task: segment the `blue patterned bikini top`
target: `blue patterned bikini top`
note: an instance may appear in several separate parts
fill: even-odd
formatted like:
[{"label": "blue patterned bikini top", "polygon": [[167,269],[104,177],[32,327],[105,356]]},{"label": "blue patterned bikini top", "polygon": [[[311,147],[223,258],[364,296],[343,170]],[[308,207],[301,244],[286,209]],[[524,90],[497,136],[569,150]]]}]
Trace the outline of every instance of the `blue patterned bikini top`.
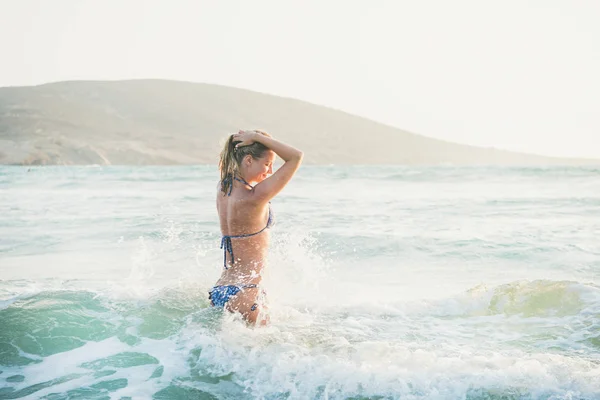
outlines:
[{"label": "blue patterned bikini top", "polygon": [[[224,250],[224,268],[227,269],[226,258],[228,253],[229,253],[233,264],[234,260],[232,243],[231,239],[236,238],[244,238],[253,236],[257,235],[261,233],[265,230],[271,227],[274,223],[274,218],[270,202],[269,203],[269,207],[268,220],[266,226],[260,230],[254,233],[245,234],[237,235],[226,235],[222,236],[220,248]],[[233,179],[243,183],[252,189],[255,188],[242,178],[234,177],[229,177],[225,179],[230,181],[229,191],[227,195],[230,196],[232,191],[233,183]]]}]

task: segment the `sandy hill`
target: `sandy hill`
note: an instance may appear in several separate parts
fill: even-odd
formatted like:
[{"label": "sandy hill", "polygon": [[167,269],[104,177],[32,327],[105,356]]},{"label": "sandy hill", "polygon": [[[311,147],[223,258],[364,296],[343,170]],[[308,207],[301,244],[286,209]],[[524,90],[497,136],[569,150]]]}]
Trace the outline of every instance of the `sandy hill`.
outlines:
[{"label": "sandy hill", "polygon": [[593,160],[559,159],[463,145],[428,138],[339,111],[301,101],[216,85],[160,80],[134,80],[130,81],[79,81],[54,83],[31,87],[0,87],[0,164],[193,164],[216,163],[223,137],[239,128],[261,128],[305,151],[306,164],[522,164],[571,164],[600,163]]}]

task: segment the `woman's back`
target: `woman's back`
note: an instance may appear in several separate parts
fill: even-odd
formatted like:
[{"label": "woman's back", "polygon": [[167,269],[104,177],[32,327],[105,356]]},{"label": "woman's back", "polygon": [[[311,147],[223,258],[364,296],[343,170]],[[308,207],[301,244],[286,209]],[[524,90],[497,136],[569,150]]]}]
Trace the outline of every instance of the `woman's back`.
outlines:
[{"label": "woman's back", "polygon": [[261,270],[264,266],[269,244],[269,237],[268,228],[272,225],[273,217],[269,203],[263,204],[252,200],[253,190],[244,184],[234,185],[230,195],[224,195],[219,191],[217,195],[217,206],[222,236],[222,247],[224,251],[224,265],[226,269],[218,283],[222,284],[243,283],[259,283]]}]

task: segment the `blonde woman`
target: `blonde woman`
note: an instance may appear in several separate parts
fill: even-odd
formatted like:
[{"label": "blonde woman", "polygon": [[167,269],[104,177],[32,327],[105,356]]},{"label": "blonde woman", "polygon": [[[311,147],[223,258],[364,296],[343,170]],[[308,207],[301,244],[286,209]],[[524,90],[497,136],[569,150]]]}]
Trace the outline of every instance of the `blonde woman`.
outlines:
[{"label": "blonde woman", "polygon": [[[266,133],[259,131],[240,131],[229,137],[221,153],[219,165],[221,178],[218,188],[216,201],[222,235],[221,246],[224,253],[224,269],[221,276],[209,293],[209,298],[213,306],[222,307],[231,312],[239,312],[247,322],[255,324],[261,311],[264,293],[260,287],[261,280],[269,245],[268,229],[274,221],[270,202],[288,183],[294,175],[302,162],[303,154],[300,150],[276,140]],[[273,161],[278,155],[285,163],[273,174]],[[266,317],[259,321],[264,324],[268,321]]]}]

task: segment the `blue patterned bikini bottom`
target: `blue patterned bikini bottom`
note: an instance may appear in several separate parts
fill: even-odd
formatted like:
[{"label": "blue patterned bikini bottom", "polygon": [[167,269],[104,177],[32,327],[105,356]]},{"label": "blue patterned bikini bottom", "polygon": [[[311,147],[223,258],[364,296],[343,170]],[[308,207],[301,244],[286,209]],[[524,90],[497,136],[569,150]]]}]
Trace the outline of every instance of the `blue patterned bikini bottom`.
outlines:
[{"label": "blue patterned bikini bottom", "polygon": [[[230,285],[214,286],[209,292],[209,298],[212,306],[224,308],[227,302],[234,296],[244,289],[249,288],[255,288],[258,286],[255,284],[248,284],[244,285]],[[255,311],[259,304],[256,303],[251,307],[251,311]]]}]

